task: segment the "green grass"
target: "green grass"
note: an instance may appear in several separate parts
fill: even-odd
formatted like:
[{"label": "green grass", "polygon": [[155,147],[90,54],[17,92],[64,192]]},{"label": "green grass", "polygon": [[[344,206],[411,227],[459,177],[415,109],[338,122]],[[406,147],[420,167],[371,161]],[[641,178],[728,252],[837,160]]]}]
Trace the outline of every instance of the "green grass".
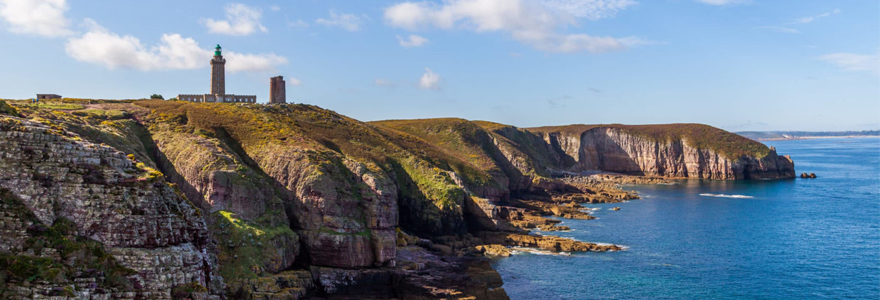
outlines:
[{"label": "green grass", "polygon": [[272,240],[278,238],[287,238],[297,242],[298,236],[286,225],[271,227],[264,227],[257,224],[259,222],[251,222],[237,218],[234,213],[227,211],[212,212],[213,221],[211,227],[212,232],[220,244],[220,253],[218,257],[221,266],[220,271],[221,275],[228,280],[255,279],[261,275],[260,271],[264,263],[270,260],[277,252],[271,248]]},{"label": "green grass", "polygon": [[[109,254],[105,251],[102,244],[84,237],[76,235],[76,224],[64,218],[57,218],[51,226],[46,226],[38,221],[31,211],[13,194],[7,190],[0,188],[0,199],[8,208],[6,212],[8,216],[15,216],[23,222],[28,221],[35,223],[27,229],[28,237],[24,244],[26,250],[22,253],[0,253],[0,295],[13,282],[17,285],[40,281],[45,281],[55,284],[71,284],[78,272],[102,274],[98,279],[97,283],[99,287],[123,291],[133,289],[126,277],[136,272],[122,266]],[[40,253],[47,248],[55,249],[61,258],[57,260],[49,257],[36,257],[23,253]]]},{"label": "green grass", "polygon": [[425,164],[413,159],[401,161],[401,165],[405,171],[409,176],[417,185],[421,194],[422,194],[428,199],[434,202],[435,205],[441,209],[453,208],[461,205],[464,198],[465,192],[453,182],[451,178],[443,171],[437,168],[433,168]]},{"label": "green grass", "polygon": [[[239,105],[216,103],[194,103],[175,101],[141,101],[134,104],[150,109],[151,113],[146,119],[154,126],[172,126],[183,132],[207,134],[218,136],[218,131],[240,144],[244,152],[253,153],[265,147],[273,149],[294,147],[308,153],[312,162],[323,167],[321,172],[328,172],[339,181],[349,181],[345,172],[329,172],[334,169],[346,169],[341,163],[341,156],[364,163],[371,172],[391,173],[393,162],[417,160],[425,166],[407,167],[408,176],[415,178],[420,187],[428,188],[425,194],[429,200],[442,207],[458,202],[460,188],[450,183],[445,171],[456,171],[467,183],[480,184],[491,184],[490,176],[479,168],[450,154],[419,137],[379,124],[365,123],[311,105]],[[470,142],[449,140],[464,145]],[[492,164],[482,163],[483,167],[490,168]],[[479,130],[476,126],[467,125],[474,130]]]},{"label": "green grass", "polygon": [[183,284],[172,287],[171,291],[171,295],[174,299],[178,299],[191,298],[194,293],[202,293],[207,292],[206,288],[200,284],[196,282],[189,282],[191,283]]},{"label": "green grass", "polygon": [[79,104],[62,103],[44,102],[38,102],[40,103],[28,104],[26,106],[43,109],[58,110],[77,110],[84,109],[84,106]]},{"label": "green grass", "polygon": [[143,139],[146,129],[135,120],[129,119],[132,115],[128,110],[133,110],[139,108],[128,104],[118,103],[104,105],[115,108],[110,110],[90,109],[73,111],[40,109],[32,106],[18,106],[20,114],[25,118],[43,123],[55,130],[62,135],[68,135],[64,132],[74,133],[83,139],[96,144],[105,144],[125,153],[134,154],[138,160],[155,169],[151,156],[146,148],[150,146],[149,139]]},{"label": "green grass", "polygon": [[0,100],[0,114],[4,114],[14,116],[18,116],[18,112],[14,107],[10,106],[7,102]]},{"label": "green grass", "polygon": [[448,155],[469,163],[473,167],[479,170],[486,171],[498,168],[496,164],[487,152],[485,143],[491,143],[488,134],[477,125],[467,120],[449,118],[444,119],[402,120],[378,121],[370,124],[391,128],[417,136],[432,145],[442,150]]},{"label": "green grass", "polygon": [[114,120],[125,119],[130,118],[131,114],[127,112],[119,110],[112,110],[90,109],[86,109],[78,111],[72,113],[79,116],[96,118],[104,120]]},{"label": "green grass", "polygon": [[142,174],[140,174],[138,178],[144,180],[148,181],[152,181],[157,180],[164,177],[163,173],[141,162],[137,162],[135,165],[137,169],[141,170]]}]

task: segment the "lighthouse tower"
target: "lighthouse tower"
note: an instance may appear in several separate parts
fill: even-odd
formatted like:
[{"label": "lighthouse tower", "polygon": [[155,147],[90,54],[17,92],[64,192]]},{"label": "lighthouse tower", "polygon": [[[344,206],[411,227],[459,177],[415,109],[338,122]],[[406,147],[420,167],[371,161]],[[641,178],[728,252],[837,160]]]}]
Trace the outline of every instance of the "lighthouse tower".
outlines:
[{"label": "lighthouse tower", "polygon": [[212,70],[211,77],[211,93],[218,99],[224,99],[225,93],[225,66],[226,60],[223,58],[220,45],[218,44],[215,49],[214,55],[211,61]]},{"label": "lighthouse tower", "polygon": [[225,90],[225,68],[226,60],[223,58],[220,45],[218,44],[215,49],[214,55],[210,63],[212,67],[211,74],[211,85],[210,94],[179,94],[177,99],[181,101],[200,102],[238,103],[256,103],[256,95],[243,95],[227,94]]}]

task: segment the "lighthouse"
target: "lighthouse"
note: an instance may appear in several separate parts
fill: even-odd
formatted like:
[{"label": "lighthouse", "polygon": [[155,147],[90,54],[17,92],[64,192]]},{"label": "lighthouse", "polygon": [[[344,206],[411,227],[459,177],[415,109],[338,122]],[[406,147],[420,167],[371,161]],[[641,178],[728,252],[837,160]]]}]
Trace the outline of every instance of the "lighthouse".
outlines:
[{"label": "lighthouse", "polygon": [[218,99],[224,99],[225,93],[225,67],[226,61],[223,57],[221,51],[222,49],[219,43],[215,48],[214,56],[210,63],[212,67],[211,84],[211,94],[215,95]]},{"label": "lighthouse", "polygon": [[[211,85],[210,94],[179,94],[177,99],[181,101],[200,102],[242,103],[256,103],[256,95],[244,95],[226,94],[225,89],[225,68],[226,60],[222,55],[222,47],[218,44],[215,48],[214,55],[210,62],[211,66]],[[233,55],[233,60],[236,58]]]}]

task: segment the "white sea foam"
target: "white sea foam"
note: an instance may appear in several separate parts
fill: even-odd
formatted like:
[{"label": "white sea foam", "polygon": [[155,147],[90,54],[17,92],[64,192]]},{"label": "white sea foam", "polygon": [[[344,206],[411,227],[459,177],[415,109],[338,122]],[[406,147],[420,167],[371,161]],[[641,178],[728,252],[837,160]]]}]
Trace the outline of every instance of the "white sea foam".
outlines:
[{"label": "white sea foam", "polygon": [[[631,247],[624,245],[613,244],[607,243],[603,243],[595,242],[594,244],[601,246],[617,246],[624,250],[627,250]],[[612,252],[615,250],[608,250]]]},{"label": "white sea foam", "polygon": [[524,253],[528,253],[538,255],[550,255],[567,256],[572,255],[568,252],[555,252],[537,249],[533,248],[521,247],[511,247],[512,250],[514,255]]},{"label": "white sea foam", "polygon": [[711,197],[730,198],[754,198],[753,196],[743,195],[733,195],[719,194],[703,193],[698,195],[701,195],[699,196]]}]

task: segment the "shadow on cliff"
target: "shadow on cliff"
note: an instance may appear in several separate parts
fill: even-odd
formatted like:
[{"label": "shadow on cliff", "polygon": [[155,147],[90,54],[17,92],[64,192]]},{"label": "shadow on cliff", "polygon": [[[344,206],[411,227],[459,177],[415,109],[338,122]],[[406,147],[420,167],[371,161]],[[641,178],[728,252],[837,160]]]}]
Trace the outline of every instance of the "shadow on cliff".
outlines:
[{"label": "shadow on cliff", "polygon": [[[642,176],[646,175],[644,171],[633,157],[615,140],[607,133],[608,128],[601,127],[588,130],[580,135],[579,164],[580,168],[576,171],[599,170],[624,174]],[[656,158],[658,149],[655,144],[652,150]]]},{"label": "shadow on cliff", "polygon": [[294,203],[295,196],[292,192],[287,190],[281,182],[266,173],[258,164],[244,149],[239,142],[230,135],[225,128],[218,127],[213,129],[217,138],[231,149],[241,160],[245,165],[271,184],[274,194],[282,200],[282,204],[284,208],[288,223],[292,230],[303,229],[301,228],[296,228],[297,221],[294,208],[291,203]]},{"label": "shadow on cliff", "polygon": [[393,177],[396,181],[398,192],[398,203],[399,219],[398,223],[401,228],[418,236],[423,237],[429,237],[447,235],[458,235],[467,232],[467,225],[462,217],[453,211],[439,209],[421,190],[412,178],[398,162],[392,160],[390,163]]},{"label": "shadow on cliff", "polygon": [[146,152],[149,157],[157,167],[164,175],[167,181],[175,184],[191,202],[204,211],[211,211],[207,205],[202,196],[195,187],[185,180],[181,174],[176,169],[164,153],[160,151],[156,143],[148,129],[144,127],[141,123],[136,123],[135,127],[135,133]]}]

